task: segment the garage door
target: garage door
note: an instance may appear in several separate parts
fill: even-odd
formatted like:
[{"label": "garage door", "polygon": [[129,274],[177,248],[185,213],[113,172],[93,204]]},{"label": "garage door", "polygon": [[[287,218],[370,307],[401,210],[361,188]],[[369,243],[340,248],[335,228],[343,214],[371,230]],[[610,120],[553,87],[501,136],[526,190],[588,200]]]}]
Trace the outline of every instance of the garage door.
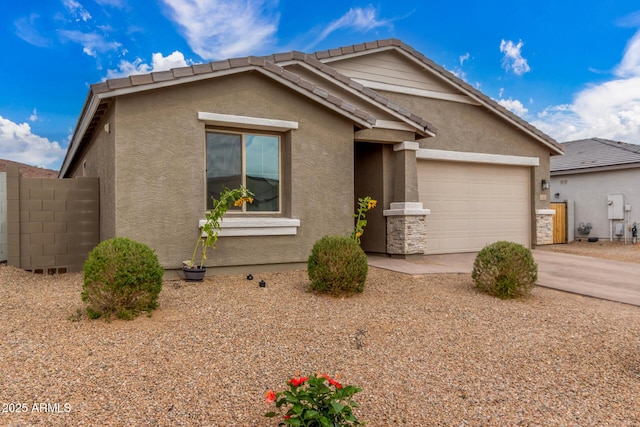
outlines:
[{"label": "garage door", "polygon": [[529,167],[427,160],[418,160],[419,195],[425,209],[431,209],[431,214],[427,216],[427,236],[426,253],[430,254],[468,252],[478,251],[488,244],[500,240],[510,240],[530,247],[530,171]]}]

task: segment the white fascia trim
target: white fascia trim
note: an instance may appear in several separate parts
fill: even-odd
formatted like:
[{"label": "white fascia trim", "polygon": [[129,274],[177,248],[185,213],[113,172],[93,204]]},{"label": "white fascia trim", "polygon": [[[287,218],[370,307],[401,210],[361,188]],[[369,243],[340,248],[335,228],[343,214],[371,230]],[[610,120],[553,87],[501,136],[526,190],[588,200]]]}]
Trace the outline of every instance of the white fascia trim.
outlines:
[{"label": "white fascia trim", "polygon": [[394,144],[393,149],[395,151],[418,151],[419,149],[419,143],[417,142],[410,141],[406,141],[398,144]]},{"label": "white fascia trim", "polygon": [[403,122],[386,120],[376,120],[375,128],[385,129],[392,130],[411,131],[415,131],[415,127]]},{"label": "white fascia trim", "polygon": [[[396,126],[401,123],[405,123],[409,126],[409,130],[414,131],[418,128],[427,135],[433,138],[436,134],[431,131],[421,128],[423,127],[412,122],[406,117],[385,105],[376,101],[372,100],[367,96],[363,95],[362,92],[355,89],[335,79],[331,82],[335,84],[337,82],[341,83],[343,89],[347,90],[348,92],[370,104],[374,104],[378,108],[399,119],[402,122],[397,122],[381,120],[376,121],[376,127],[380,127],[389,129],[404,130],[406,129],[398,129],[394,127],[387,128],[386,126]],[[326,74],[309,65],[302,62],[294,62],[297,64],[326,80],[327,80]],[[356,79],[350,79],[356,82],[359,81]]]},{"label": "white fascia trim", "polygon": [[390,205],[390,209],[383,211],[383,216],[425,216],[430,214],[430,209],[423,209],[423,203],[419,202],[391,202]]},{"label": "white fascia trim", "polygon": [[298,129],[298,122],[273,119],[262,118],[205,112],[198,112],[198,120],[203,121],[207,124],[219,126],[234,127],[252,129],[275,131],[282,132],[290,130]]},{"label": "white fascia trim", "polygon": [[536,210],[536,212],[537,215],[553,215],[555,214],[555,210],[551,209],[540,209]]},{"label": "white fascia trim", "polygon": [[[220,237],[241,236],[264,236],[287,235],[296,235],[298,227],[300,226],[300,220],[291,218],[241,218],[225,217],[221,223],[221,228],[218,234]],[[199,227],[202,228],[207,221],[202,218],[199,222]],[[206,235],[203,232],[203,237]]]},{"label": "white fascia trim", "polygon": [[465,95],[446,93],[411,87],[379,82],[363,79],[354,78],[353,80],[371,89],[411,95],[426,98],[436,99],[450,101],[478,106],[482,104]]},{"label": "white fascia trim", "polygon": [[539,166],[540,162],[538,157],[534,157],[516,156],[467,152],[463,152],[429,149],[418,149],[416,156],[418,159],[437,160],[494,164],[524,166]]}]

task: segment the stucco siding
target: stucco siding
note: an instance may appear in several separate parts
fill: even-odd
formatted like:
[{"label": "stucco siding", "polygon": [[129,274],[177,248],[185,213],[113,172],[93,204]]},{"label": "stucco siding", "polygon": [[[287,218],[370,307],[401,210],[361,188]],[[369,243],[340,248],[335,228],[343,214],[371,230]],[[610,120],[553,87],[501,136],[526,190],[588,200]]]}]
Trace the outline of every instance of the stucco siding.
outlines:
[{"label": "stucco siding", "polygon": [[[551,177],[551,199],[554,203],[569,200],[574,201],[574,221],[576,229],[582,223],[590,223],[593,227],[588,235],[581,234],[574,230],[576,238],[597,237],[601,239],[610,239],[610,224],[608,216],[607,196],[611,194],[624,194],[624,204],[631,205],[631,211],[625,213],[625,220],[613,221],[613,228],[617,222],[627,223],[640,222],[640,188],[638,184],[640,176],[640,169],[628,169],[577,174],[555,175]],[[558,197],[554,196],[558,192]]]},{"label": "stucco siding", "polygon": [[156,250],[161,263],[167,268],[178,268],[182,260],[190,258],[198,231],[198,222],[205,215],[205,123],[198,120],[198,112],[210,112],[299,122],[299,128],[288,132],[282,139],[283,214],[301,220],[296,236],[242,237],[221,237],[216,250],[210,253],[207,266],[249,265],[306,261],[313,243],[325,234],[348,234],[351,228],[354,191],[353,178],[353,124],[255,72],[240,75],[124,96],[118,98],[116,159],[117,215],[116,232],[146,243]]},{"label": "stucco siding", "polygon": [[439,129],[436,137],[423,140],[420,145],[424,148],[465,152],[531,157],[539,158],[539,166],[533,168],[532,187],[533,209],[547,209],[549,205],[549,191],[541,189],[541,179],[549,179],[549,164],[550,152],[543,145],[501,118],[482,107],[461,103],[393,93],[384,91],[384,96],[411,110],[428,118]]},{"label": "stucco siding", "polygon": [[360,79],[426,90],[445,93],[460,94],[461,92],[449,84],[444,83],[444,81],[417,67],[414,62],[395,51],[379,52],[374,55],[365,55],[330,63],[332,67],[342,73],[356,79]]}]

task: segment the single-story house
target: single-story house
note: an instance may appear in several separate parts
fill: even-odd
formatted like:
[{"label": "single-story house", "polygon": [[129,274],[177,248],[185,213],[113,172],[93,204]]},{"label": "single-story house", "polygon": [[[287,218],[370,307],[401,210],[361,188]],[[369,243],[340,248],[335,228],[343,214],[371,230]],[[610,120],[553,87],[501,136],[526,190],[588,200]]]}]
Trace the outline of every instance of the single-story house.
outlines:
[{"label": "single-story house", "polygon": [[303,265],[314,242],[326,234],[349,235],[354,224],[353,215],[358,197],[371,196],[379,203],[370,213],[362,244],[367,252],[402,256],[476,251],[496,240],[513,240],[528,247],[549,243],[552,213],[549,203],[549,158],[563,153],[557,142],[400,40],[388,39],[313,53],[289,52],[263,57],[244,57],[110,80],[91,86],[61,170],[59,177],[94,176],[100,179],[100,240],[123,235],[152,246],[165,268],[179,268],[183,259],[189,259],[205,213],[222,186],[233,187],[244,183],[256,194],[254,203],[226,215],[217,249],[208,257],[208,267],[251,266],[269,268]]},{"label": "single-story house", "polygon": [[551,158],[551,201],[557,203],[567,204],[567,229],[568,241],[589,238],[610,239],[623,241],[631,237],[630,228],[634,222],[640,221],[640,146],[628,143],[598,138],[592,138],[561,143],[565,152],[564,156]]}]

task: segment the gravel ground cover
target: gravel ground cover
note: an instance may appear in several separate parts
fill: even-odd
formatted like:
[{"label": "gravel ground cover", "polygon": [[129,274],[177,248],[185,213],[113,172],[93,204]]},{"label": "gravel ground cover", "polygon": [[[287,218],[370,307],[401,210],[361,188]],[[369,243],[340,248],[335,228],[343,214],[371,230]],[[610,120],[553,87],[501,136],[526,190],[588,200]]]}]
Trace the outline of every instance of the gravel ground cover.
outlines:
[{"label": "gravel ground cover", "polygon": [[[158,308],[151,317],[143,316],[131,321],[90,320],[76,313],[84,308],[80,299],[81,274],[42,276],[0,265],[0,426],[276,426],[278,422],[262,417],[271,408],[262,401],[266,389],[283,389],[287,380],[297,372],[340,374],[341,381],[364,389],[357,395],[359,419],[371,426],[640,426],[640,308],[536,287],[530,299],[503,301],[475,292],[469,274],[408,276],[371,267],[365,293],[349,298],[335,298],[306,292],[308,281],[305,271],[259,274],[250,282],[243,275],[210,277],[204,283],[165,281]],[[257,286],[260,279],[267,280],[265,289]]]},{"label": "gravel ground cover", "polygon": [[640,263],[640,243],[634,245],[629,242],[626,244],[622,241],[615,241],[600,240],[597,242],[589,242],[585,239],[579,241],[575,241],[568,244],[563,244],[544,246],[540,246],[535,250],[543,250],[587,256],[616,260],[628,262]]}]

